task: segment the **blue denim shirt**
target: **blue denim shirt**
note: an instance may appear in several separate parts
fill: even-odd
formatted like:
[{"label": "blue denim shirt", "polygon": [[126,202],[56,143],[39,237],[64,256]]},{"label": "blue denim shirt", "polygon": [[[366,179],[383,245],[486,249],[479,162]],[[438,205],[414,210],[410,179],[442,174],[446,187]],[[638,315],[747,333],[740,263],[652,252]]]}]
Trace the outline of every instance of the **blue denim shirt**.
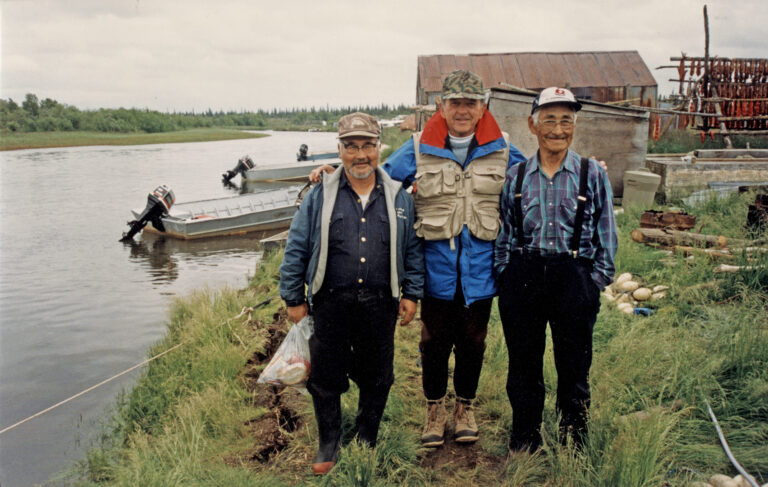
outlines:
[{"label": "blue denim shirt", "polygon": [[325,280],[325,285],[332,289],[355,287],[361,287],[377,289],[390,287],[389,255],[390,235],[389,223],[383,189],[377,180],[370,194],[368,203],[363,210],[359,197],[352,188],[345,174],[342,173],[339,188],[330,223],[328,262]]}]

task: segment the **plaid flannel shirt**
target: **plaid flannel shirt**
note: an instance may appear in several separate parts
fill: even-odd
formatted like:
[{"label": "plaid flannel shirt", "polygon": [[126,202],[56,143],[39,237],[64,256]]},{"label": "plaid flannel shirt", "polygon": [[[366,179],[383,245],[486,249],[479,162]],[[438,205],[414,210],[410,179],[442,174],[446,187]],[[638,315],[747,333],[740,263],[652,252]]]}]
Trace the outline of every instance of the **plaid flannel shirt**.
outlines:
[{"label": "plaid flannel shirt", "polygon": [[[542,171],[537,153],[528,161],[522,190],[523,238],[525,250],[546,254],[569,253],[578,196],[580,165],[580,155],[569,150],[564,162],[551,179]],[[593,159],[589,161],[587,199],[578,256],[592,259],[594,263],[592,277],[601,290],[613,281],[614,259],[618,244],[617,232],[612,203],[612,191],[607,174]],[[501,198],[501,213],[502,227],[496,242],[494,258],[494,267],[497,277],[504,270],[512,254],[521,252],[514,208],[514,192],[519,167],[515,165],[507,171],[506,179]]]}]

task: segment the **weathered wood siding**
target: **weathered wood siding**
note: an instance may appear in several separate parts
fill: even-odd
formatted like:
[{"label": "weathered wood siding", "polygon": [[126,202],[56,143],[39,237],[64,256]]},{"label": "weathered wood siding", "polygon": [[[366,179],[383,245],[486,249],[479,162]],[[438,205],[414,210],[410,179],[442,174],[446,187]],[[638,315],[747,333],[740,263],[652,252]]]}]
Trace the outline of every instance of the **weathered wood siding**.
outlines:
[{"label": "weathered wood siding", "polygon": [[[609,176],[615,196],[620,198],[623,194],[623,175],[625,171],[639,168],[645,165],[645,161],[648,137],[648,126],[649,116],[647,112],[637,109],[610,106],[599,103],[579,100],[584,104],[579,114],[572,149],[584,156],[595,156],[606,161]],[[537,140],[529,130],[527,121],[535,93],[527,90],[508,90],[495,88],[491,90],[489,109],[504,131],[509,133],[512,143],[528,157],[532,156],[538,148]]]}]

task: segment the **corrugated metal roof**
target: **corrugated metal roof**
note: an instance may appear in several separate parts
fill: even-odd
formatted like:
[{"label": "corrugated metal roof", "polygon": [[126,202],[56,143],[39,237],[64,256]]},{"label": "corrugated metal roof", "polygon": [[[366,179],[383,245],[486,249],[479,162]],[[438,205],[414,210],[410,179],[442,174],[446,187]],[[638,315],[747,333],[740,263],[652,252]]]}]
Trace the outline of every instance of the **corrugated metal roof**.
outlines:
[{"label": "corrugated metal roof", "polygon": [[480,75],[487,87],[498,86],[500,82],[529,89],[538,90],[551,86],[563,86],[567,84],[572,88],[642,86],[657,86],[656,81],[637,51],[606,51],[602,52],[545,52],[451,55],[424,55],[418,57],[418,77],[420,88],[428,92],[437,92],[441,90],[443,76],[456,69],[468,69]]}]

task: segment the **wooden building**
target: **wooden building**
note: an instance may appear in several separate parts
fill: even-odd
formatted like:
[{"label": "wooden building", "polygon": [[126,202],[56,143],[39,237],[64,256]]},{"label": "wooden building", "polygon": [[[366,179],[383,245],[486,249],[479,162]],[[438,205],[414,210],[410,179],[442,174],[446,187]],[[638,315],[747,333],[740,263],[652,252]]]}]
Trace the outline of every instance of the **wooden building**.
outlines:
[{"label": "wooden building", "polygon": [[422,105],[433,104],[440,93],[444,77],[454,70],[465,69],[475,72],[483,78],[486,88],[499,87],[505,84],[538,92],[550,86],[568,87],[578,98],[606,103],[626,100],[633,105],[656,107],[657,83],[637,51],[597,51],[593,52],[544,52],[450,55],[424,55],[418,57],[416,103]]}]

